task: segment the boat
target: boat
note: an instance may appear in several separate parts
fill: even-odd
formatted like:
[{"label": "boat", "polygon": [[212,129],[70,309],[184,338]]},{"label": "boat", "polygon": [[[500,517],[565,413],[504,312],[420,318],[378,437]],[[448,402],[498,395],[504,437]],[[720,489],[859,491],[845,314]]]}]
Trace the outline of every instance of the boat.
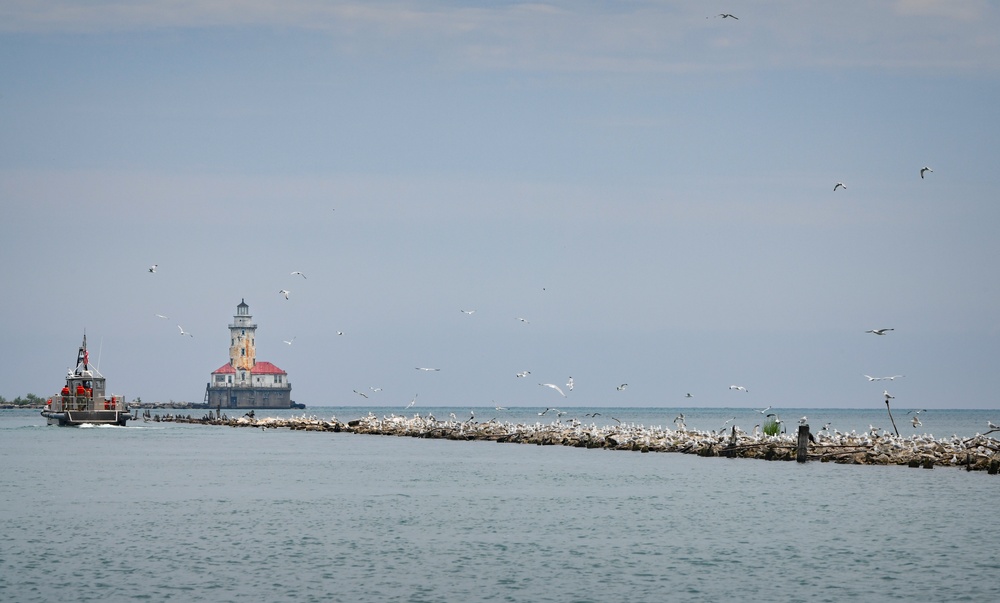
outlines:
[{"label": "boat", "polygon": [[68,370],[65,384],[60,393],[48,399],[45,407],[40,414],[46,418],[48,425],[70,426],[91,425],[109,425],[124,426],[131,417],[123,396],[115,395],[107,397],[105,378],[96,368],[89,365],[86,334],[84,334],[82,343],[79,348],[75,369]]}]

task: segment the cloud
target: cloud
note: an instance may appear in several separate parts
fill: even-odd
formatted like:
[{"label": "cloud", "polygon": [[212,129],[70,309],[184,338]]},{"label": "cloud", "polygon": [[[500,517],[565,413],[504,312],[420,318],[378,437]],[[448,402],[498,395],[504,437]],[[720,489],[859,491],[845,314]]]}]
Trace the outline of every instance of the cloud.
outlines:
[{"label": "cloud", "polygon": [[700,4],[675,4],[591,2],[505,3],[455,2],[324,2],[317,0],[205,0],[198,2],[183,0],[110,1],[84,4],[67,0],[11,1],[0,8],[0,32],[75,33],[95,34],[153,30],[223,28],[299,29],[327,35],[333,48],[350,56],[414,58],[451,69],[468,70],[480,69],[549,72],[666,73],[717,70],[859,66],[892,69],[995,69],[1000,67],[1000,13],[984,1],[900,0],[894,3],[810,5],[784,0],[744,3],[739,21],[716,18]]}]

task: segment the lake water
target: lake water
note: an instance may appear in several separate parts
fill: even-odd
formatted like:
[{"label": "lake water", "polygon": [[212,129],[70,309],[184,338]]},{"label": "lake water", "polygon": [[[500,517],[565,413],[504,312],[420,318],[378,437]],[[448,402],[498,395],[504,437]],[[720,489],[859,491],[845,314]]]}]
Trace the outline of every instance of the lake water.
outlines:
[{"label": "lake water", "polygon": [[[1000,598],[1000,530],[995,513],[1000,477],[964,470],[779,462],[524,445],[135,422],[124,428],[61,428],[45,426],[37,411],[0,411],[0,601],[594,601],[980,601]],[[683,411],[691,428],[719,428],[733,409],[575,409],[562,418],[598,411],[626,422],[668,426]],[[930,411],[920,415],[928,433],[971,436],[1000,414],[993,411]],[[823,410],[781,411],[793,425],[802,413],[847,432],[887,418],[885,412]],[[257,416],[309,415],[346,421],[364,414],[404,414],[402,409],[369,408],[257,411]],[[536,409],[513,409],[510,419],[541,421]],[[464,420],[471,409],[422,409],[442,419],[452,412]],[[477,421],[492,418],[494,409],[474,409]],[[906,410],[893,412],[901,434]]]}]

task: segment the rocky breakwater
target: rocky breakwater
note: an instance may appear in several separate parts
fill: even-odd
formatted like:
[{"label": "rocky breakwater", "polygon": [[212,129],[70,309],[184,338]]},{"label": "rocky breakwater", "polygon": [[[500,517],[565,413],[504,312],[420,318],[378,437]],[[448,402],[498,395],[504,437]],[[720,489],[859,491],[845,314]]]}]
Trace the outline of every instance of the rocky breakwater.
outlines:
[{"label": "rocky breakwater", "polygon": [[[628,424],[605,425],[585,424],[578,421],[524,424],[492,420],[487,422],[440,420],[431,415],[406,417],[393,414],[380,417],[371,414],[345,423],[333,417],[327,420],[311,416],[283,418],[258,418],[246,416],[238,418],[204,416],[197,418],[166,415],[155,420],[266,429],[279,428],[307,431],[347,432],[357,434],[459,440],[472,440],[541,445],[552,445],[643,452],[669,452],[738,458],[751,458],[769,460],[796,460],[797,436],[789,434],[769,435],[745,432],[736,427],[718,432]],[[1000,473],[1000,440],[983,433],[969,438],[935,438],[929,435],[898,436],[874,429],[866,432],[821,431],[811,438],[806,458],[823,462],[875,465],[905,465],[913,467],[949,466]]]}]

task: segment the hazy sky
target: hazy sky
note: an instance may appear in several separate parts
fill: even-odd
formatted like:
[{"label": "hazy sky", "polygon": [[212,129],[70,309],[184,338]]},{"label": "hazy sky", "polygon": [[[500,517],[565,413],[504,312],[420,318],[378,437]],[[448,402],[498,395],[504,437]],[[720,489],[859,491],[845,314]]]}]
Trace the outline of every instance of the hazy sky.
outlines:
[{"label": "hazy sky", "polygon": [[[229,323],[244,298],[257,325],[257,356],[288,371],[295,400],[310,405],[404,405],[417,393],[419,406],[672,406],[881,407],[883,388],[895,395],[894,408],[999,408],[995,384],[1000,358],[1000,125],[1000,4],[984,1],[803,2],[796,0],[721,2],[325,2],[317,0],[10,1],[0,4],[0,237],[2,396],[57,393],[84,331],[110,389],[131,399],[202,401],[210,372],[228,361]],[[577,387],[565,398],[538,383],[564,384],[571,375]],[[891,382],[868,382],[864,376],[906,375]],[[896,329],[882,338],[864,331],[882,326]]]}]

